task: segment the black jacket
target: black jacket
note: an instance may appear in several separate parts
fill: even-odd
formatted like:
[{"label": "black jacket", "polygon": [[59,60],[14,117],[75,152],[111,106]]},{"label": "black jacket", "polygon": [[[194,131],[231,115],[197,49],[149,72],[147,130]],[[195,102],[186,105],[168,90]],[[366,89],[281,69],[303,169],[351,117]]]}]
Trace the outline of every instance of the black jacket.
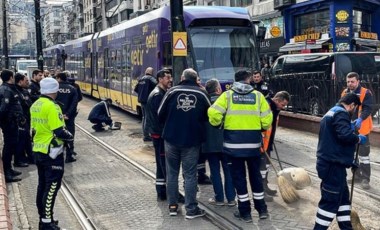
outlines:
[{"label": "black jacket", "polygon": [[138,95],[138,101],[139,103],[146,104],[150,93],[155,87],[157,85],[157,81],[153,76],[149,75],[145,75],[139,80],[137,85],[135,86],[134,90]]},{"label": "black jacket", "polygon": [[351,167],[352,163],[354,159],[354,155],[355,147],[359,140],[358,136],[354,134],[354,130],[351,127],[351,119],[349,114],[342,105],[336,105],[325,114],[320,123],[320,128],[318,145],[317,150],[317,158],[320,158],[331,163],[337,163],[346,167]]},{"label": "black jacket", "polygon": [[251,86],[256,90],[260,92],[267,98],[269,97],[270,99],[273,95],[273,92],[270,90],[269,85],[268,83],[264,81],[261,81],[258,83],[251,82]]},{"label": "black jacket", "polygon": [[75,117],[77,113],[77,108],[78,100],[77,89],[70,84],[70,83],[66,81],[64,82],[60,82],[59,85],[59,89],[56,100],[60,106],[62,110],[63,115],[66,115],[70,119]]},{"label": "black jacket", "polygon": [[208,119],[207,110],[211,104],[206,91],[202,90],[197,84],[196,82],[186,80],[183,81],[177,86],[170,88],[165,95],[158,110],[159,121],[164,122],[164,127],[162,135],[163,139],[173,145],[180,147],[189,147],[199,145],[205,141],[205,123]]},{"label": "black jacket", "polygon": [[4,81],[0,87],[0,126],[3,127],[4,125],[15,124],[21,125],[25,125],[26,120],[24,116],[22,107],[19,99],[19,95],[16,89],[14,84],[9,84],[5,82]]},{"label": "black jacket", "polygon": [[160,123],[158,117],[158,110],[161,102],[166,92],[166,91],[161,88],[158,86],[156,86],[149,96],[147,102],[145,109],[146,123],[146,127],[150,135],[151,134],[159,135],[161,136],[163,128],[163,123]]},{"label": "black jacket", "polygon": [[40,84],[32,80],[31,81],[29,86],[29,90],[28,90],[30,94],[32,102],[34,102],[39,98],[41,94],[40,89]]},{"label": "black jacket", "polygon": [[17,85],[15,85],[17,91],[19,95],[19,100],[21,104],[23,111],[24,116],[29,124],[30,124],[30,108],[32,104],[32,102],[29,91]]},{"label": "black jacket", "polygon": [[93,123],[103,122],[108,123],[106,122],[111,121],[112,123],[111,115],[109,109],[109,105],[104,101],[100,101],[102,102],[97,103],[92,109],[88,117],[88,121],[89,120]]},{"label": "black jacket", "polygon": [[[212,126],[207,120],[206,125],[206,140],[202,145],[202,153],[222,153],[223,149],[223,143],[224,139],[223,134],[223,128],[219,127],[216,127]],[[211,103],[214,103],[220,95],[212,94],[210,95],[211,101]]]}]

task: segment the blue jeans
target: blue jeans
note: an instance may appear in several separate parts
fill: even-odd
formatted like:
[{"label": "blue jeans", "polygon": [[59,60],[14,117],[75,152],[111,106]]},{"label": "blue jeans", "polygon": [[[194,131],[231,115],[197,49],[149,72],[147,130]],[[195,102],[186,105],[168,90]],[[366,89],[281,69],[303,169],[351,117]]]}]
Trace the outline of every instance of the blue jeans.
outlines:
[{"label": "blue jeans", "polygon": [[[215,200],[219,202],[224,202],[224,192],[228,202],[235,200],[236,195],[232,180],[228,166],[228,156],[225,154],[221,153],[217,152],[219,153],[208,153],[208,159],[210,168],[211,176],[211,180],[212,182],[215,195]],[[220,166],[222,165],[224,176],[224,190],[220,171]]]},{"label": "blue jeans", "polygon": [[199,156],[200,145],[195,146],[186,148],[182,147],[178,147],[169,143],[165,140],[166,160],[167,182],[167,193],[169,205],[177,204],[178,198],[178,178],[180,170],[181,163],[182,161],[182,171],[184,179],[185,195],[185,205],[186,211],[191,213],[197,211],[198,205],[196,198],[197,188],[197,164]]}]

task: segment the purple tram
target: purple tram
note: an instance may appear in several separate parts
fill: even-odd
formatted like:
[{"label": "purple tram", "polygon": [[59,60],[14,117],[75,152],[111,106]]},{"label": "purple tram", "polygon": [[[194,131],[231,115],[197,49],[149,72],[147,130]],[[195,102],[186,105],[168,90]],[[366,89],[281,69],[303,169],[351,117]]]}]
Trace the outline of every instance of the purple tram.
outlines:
[{"label": "purple tram", "polygon": [[[65,68],[75,75],[83,93],[99,98],[107,97],[112,98],[114,104],[125,110],[138,114],[140,113],[140,107],[133,89],[137,83],[138,77],[142,76],[147,67],[153,67],[156,71],[164,67],[172,68],[172,49],[170,25],[170,7],[163,7],[100,32],[65,43],[66,62],[74,62],[73,69]],[[219,79],[223,87],[228,89],[233,81],[234,73],[240,68],[259,69],[259,63],[255,28],[246,9],[233,7],[190,6],[184,8],[184,17],[187,34],[187,66],[196,69],[203,83],[212,78]]]}]

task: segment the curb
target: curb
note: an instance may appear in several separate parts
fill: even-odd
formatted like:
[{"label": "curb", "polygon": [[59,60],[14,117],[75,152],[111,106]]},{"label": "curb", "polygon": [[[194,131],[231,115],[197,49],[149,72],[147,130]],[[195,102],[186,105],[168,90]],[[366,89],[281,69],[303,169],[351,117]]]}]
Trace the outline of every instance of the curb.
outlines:
[{"label": "curb", "polygon": [[2,161],[0,159],[0,230],[3,229],[12,229],[12,222],[10,217],[9,208],[9,203],[7,191],[7,186],[5,182],[5,178]]}]

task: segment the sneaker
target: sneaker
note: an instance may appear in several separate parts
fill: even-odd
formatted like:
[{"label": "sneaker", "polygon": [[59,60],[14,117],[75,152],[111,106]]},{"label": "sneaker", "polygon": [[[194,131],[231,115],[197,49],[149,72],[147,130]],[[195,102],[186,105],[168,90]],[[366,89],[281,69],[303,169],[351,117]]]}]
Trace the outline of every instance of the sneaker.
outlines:
[{"label": "sneaker", "polygon": [[211,185],[212,183],[210,179],[207,175],[200,175],[202,176],[198,176],[198,184],[205,185]]},{"label": "sneaker", "polygon": [[209,204],[219,206],[224,206],[225,205],[223,201],[216,201],[215,198],[211,198],[208,200]]},{"label": "sneaker", "polygon": [[267,184],[265,185],[264,186],[264,190],[265,194],[269,195],[270,196],[275,196],[277,194],[277,190],[273,189],[270,189]]},{"label": "sneaker", "polygon": [[228,206],[233,207],[237,205],[237,202],[234,200],[230,201],[227,203]]},{"label": "sneaker", "polygon": [[178,199],[178,203],[180,203],[184,204],[185,202],[185,197],[181,194],[179,194]]},{"label": "sneaker", "polygon": [[61,228],[53,222],[49,223],[41,223],[40,221],[39,225],[39,229],[44,230],[60,230]]},{"label": "sneaker", "polygon": [[172,216],[177,216],[178,209],[178,205],[176,204],[172,204],[174,205],[169,205],[169,215]]},{"label": "sneaker", "polygon": [[252,222],[252,218],[251,214],[250,214],[243,216],[241,215],[239,211],[235,211],[234,213],[234,217],[238,219],[247,222],[245,223],[250,223]]},{"label": "sneaker", "polygon": [[265,212],[259,213],[259,219],[266,219],[270,216],[269,215],[267,211],[263,211]]},{"label": "sneaker", "polygon": [[65,159],[65,163],[71,163],[76,161],[77,160],[73,157],[68,157]]},{"label": "sneaker", "polygon": [[273,202],[274,198],[273,200],[273,197],[268,195],[269,194],[264,193],[264,200],[267,202]]},{"label": "sneaker", "polygon": [[369,180],[365,179],[364,178],[361,182],[361,188],[365,190],[366,190],[370,189]]},{"label": "sneaker", "polygon": [[186,215],[186,219],[193,219],[195,218],[204,216],[206,214],[204,210],[199,208],[197,208],[196,211],[191,213],[187,212]]},{"label": "sneaker", "polygon": [[18,176],[22,174],[22,172],[12,169],[10,171],[11,176]]}]

